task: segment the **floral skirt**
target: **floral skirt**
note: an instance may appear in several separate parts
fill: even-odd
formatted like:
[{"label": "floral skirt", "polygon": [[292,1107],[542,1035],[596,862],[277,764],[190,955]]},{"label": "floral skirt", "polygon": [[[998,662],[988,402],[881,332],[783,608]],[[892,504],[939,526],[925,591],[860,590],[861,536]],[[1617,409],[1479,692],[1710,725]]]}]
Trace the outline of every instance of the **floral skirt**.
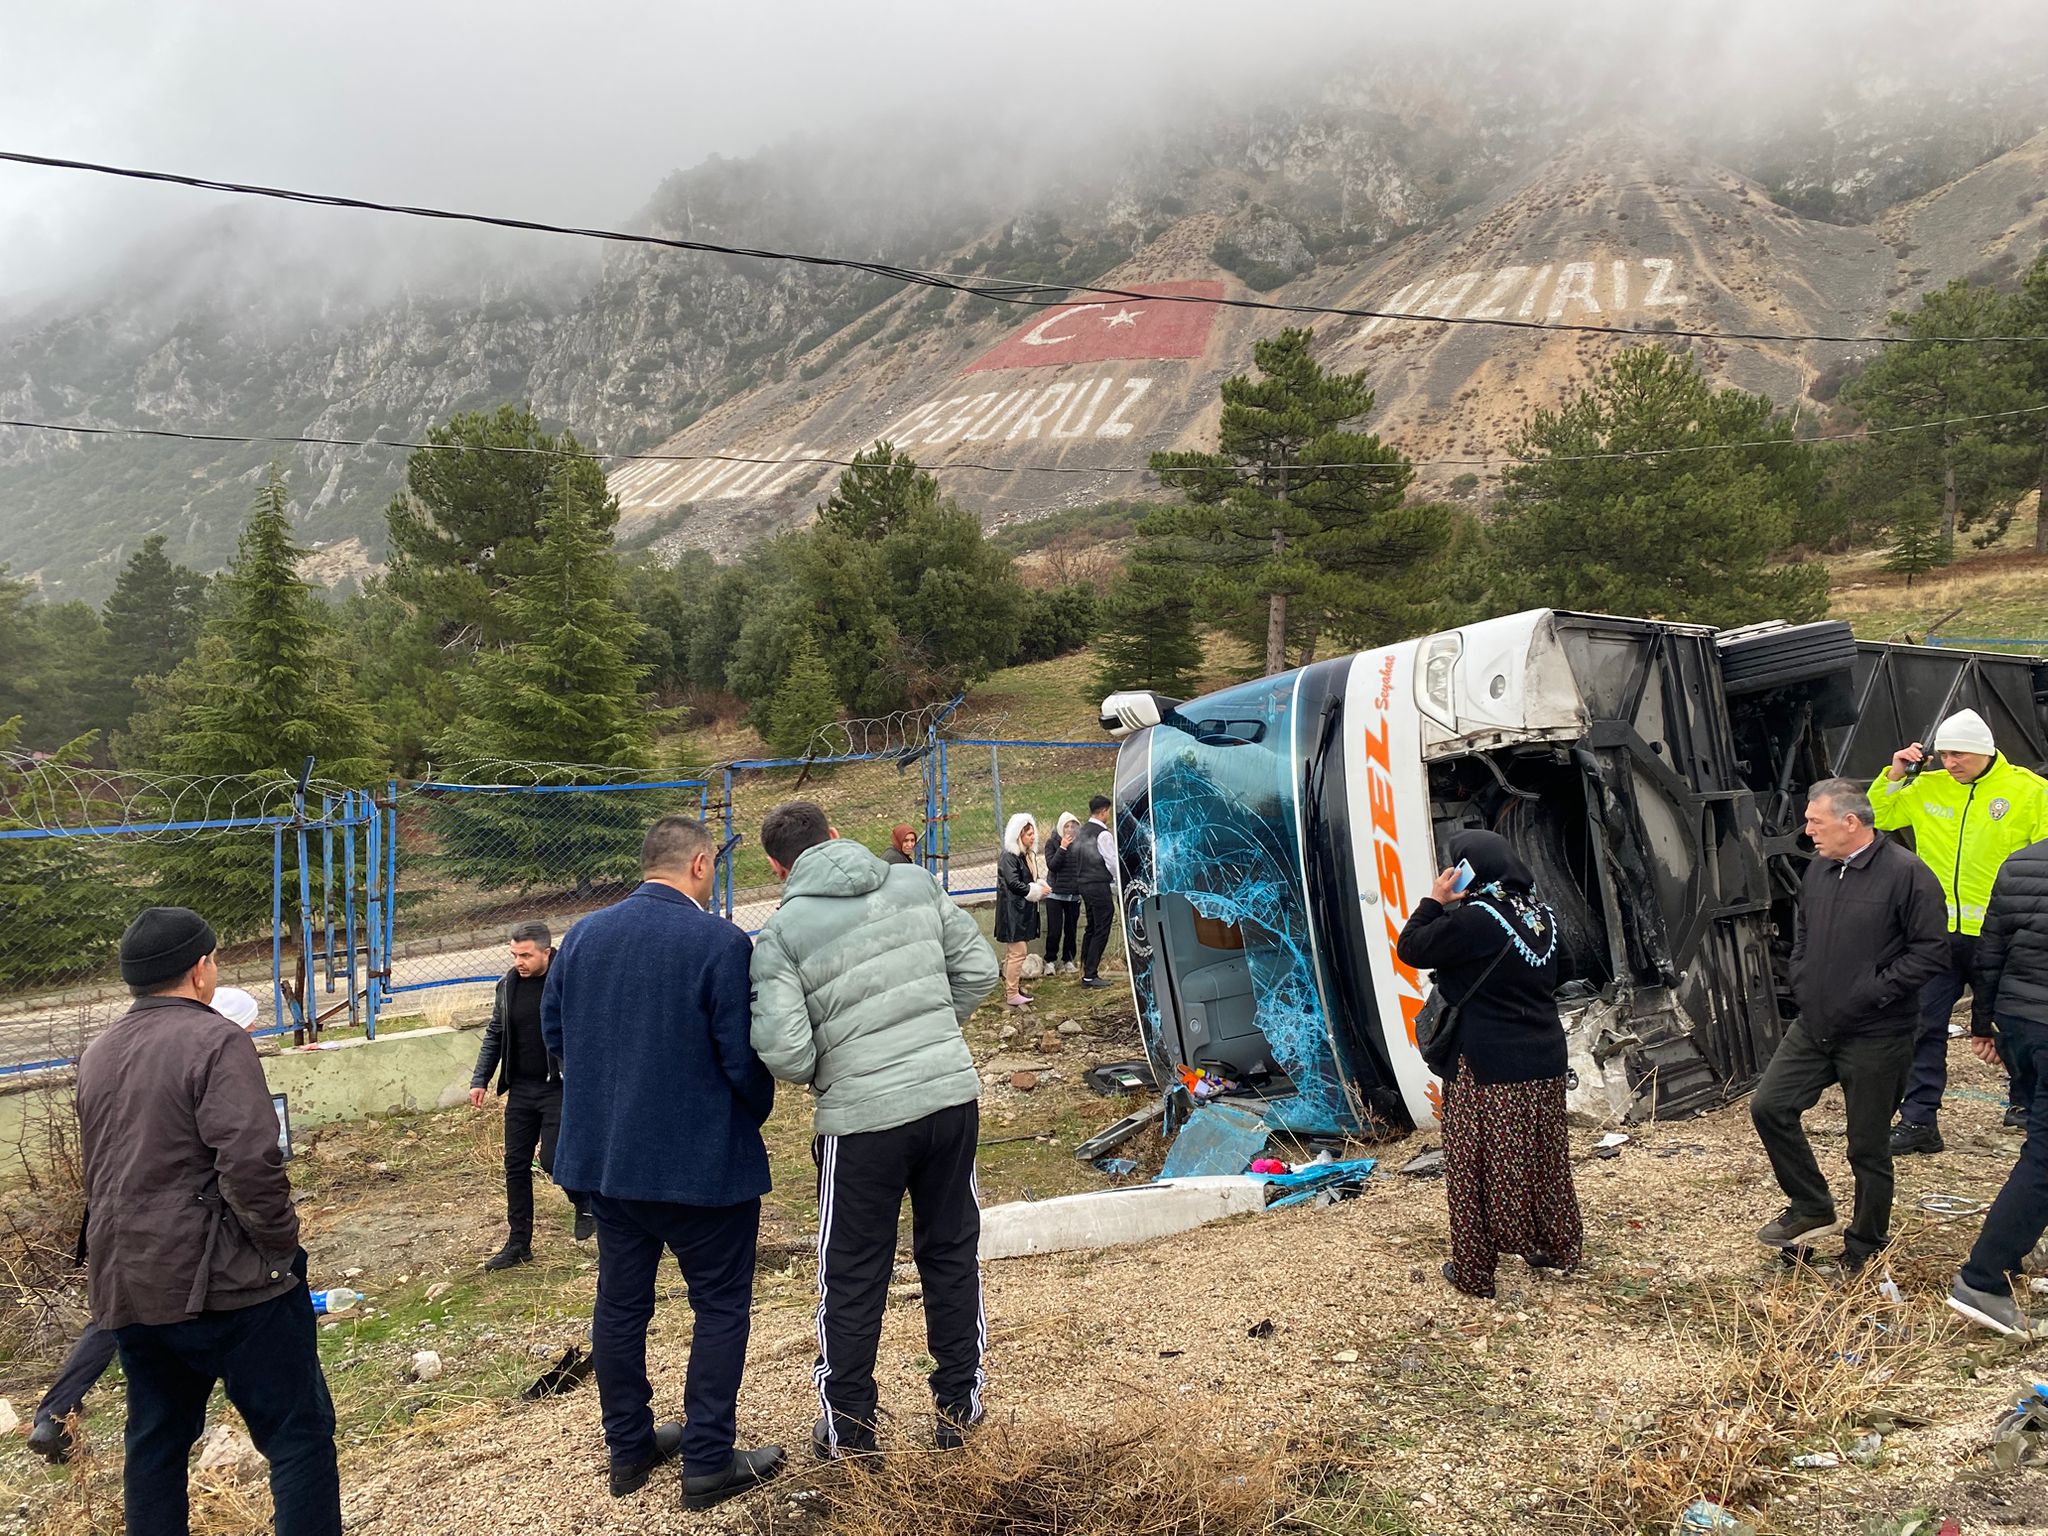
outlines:
[{"label": "floral skirt", "polygon": [[1478,1084],[1461,1058],[1457,1078],[1445,1093],[1441,1124],[1451,1233],[1451,1280],[1461,1291],[1492,1295],[1498,1255],[1517,1254],[1545,1267],[1570,1268],[1582,1257],[1583,1234],[1569,1158],[1564,1078],[1501,1084]]}]

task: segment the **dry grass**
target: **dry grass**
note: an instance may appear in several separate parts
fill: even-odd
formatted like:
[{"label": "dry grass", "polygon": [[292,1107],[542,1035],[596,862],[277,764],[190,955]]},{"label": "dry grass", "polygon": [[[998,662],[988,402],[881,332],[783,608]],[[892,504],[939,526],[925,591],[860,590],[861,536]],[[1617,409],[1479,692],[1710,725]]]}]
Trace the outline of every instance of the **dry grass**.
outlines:
[{"label": "dry grass", "polygon": [[[847,1464],[781,1483],[753,1519],[759,1536],[822,1528],[838,1536],[900,1536],[913,1509],[918,1536],[1168,1536],[1191,1531],[1210,1536],[1250,1536],[1271,1531],[1300,1500],[1294,1486],[1295,1458],[1280,1443],[1248,1444],[1230,1431],[1239,1411],[1232,1403],[1173,1404],[1145,1396],[1126,1402],[1112,1424],[1086,1427],[1043,1421],[985,1425],[960,1453],[893,1452],[874,1473]],[[815,1502],[799,1497],[815,1488]]]},{"label": "dry grass", "polygon": [[[0,1153],[0,1284],[7,1303],[0,1306],[0,1357],[34,1353],[71,1332],[76,1290],[82,1278],[75,1255],[85,1210],[79,1127],[68,1074],[43,1073],[18,1091],[23,1110],[19,1137]],[[87,1029],[80,1021],[73,1036],[52,1039],[52,1049],[75,1048]]]}]

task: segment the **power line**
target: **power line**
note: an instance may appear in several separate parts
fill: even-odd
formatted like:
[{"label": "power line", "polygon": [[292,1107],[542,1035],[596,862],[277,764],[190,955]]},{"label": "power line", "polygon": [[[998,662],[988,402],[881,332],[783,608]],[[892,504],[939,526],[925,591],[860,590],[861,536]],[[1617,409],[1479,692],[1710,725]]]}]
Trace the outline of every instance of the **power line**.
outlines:
[{"label": "power line", "polygon": [[1779,333],[1657,329],[1501,317],[1447,316],[1260,299],[1147,293],[1132,289],[1001,280],[985,284],[967,283],[955,275],[860,259],[749,247],[395,203],[0,149],[0,161],[324,207],[366,211],[730,257],[856,271],[910,285],[923,285],[991,301],[1037,307],[1060,307],[1079,295],[1130,301],[1203,304],[1258,312],[1447,325],[1472,325],[1527,331],[1757,343],[1924,344],[2048,344],[2048,336],[1903,336],[1883,334]]},{"label": "power line", "polygon": [[[805,455],[782,458],[712,453],[620,453],[513,445],[478,445],[392,439],[193,432],[179,429],[72,424],[0,417],[0,427],[103,438],[136,438],[252,446],[296,446],[549,456],[607,463],[724,463],[736,465],[862,469],[887,467],[838,457]],[[2048,413],[2048,404],[1995,412],[1796,438],[1776,438],[1564,455],[1404,459],[1409,468],[1513,466],[1642,459],[1756,448],[1775,448],[1892,435]],[[959,470],[1004,474],[1095,475],[1203,473],[1207,466],[1075,465],[994,464],[951,460],[917,466],[933,474]],[[1402,466],[1364,463],[1294,464],[1291,469],[1396,469]]]}]

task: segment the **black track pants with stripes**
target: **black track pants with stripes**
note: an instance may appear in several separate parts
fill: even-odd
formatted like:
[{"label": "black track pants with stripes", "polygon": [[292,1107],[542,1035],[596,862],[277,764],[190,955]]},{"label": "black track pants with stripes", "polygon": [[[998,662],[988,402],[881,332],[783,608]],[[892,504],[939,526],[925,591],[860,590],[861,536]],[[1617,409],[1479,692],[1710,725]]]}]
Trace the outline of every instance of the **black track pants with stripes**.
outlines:
[{"label": "black track pants with stripes", "polygon": [[980,1224],[975,1169],[979,1105],[970,1101],[888,1130],[818,1138],[813,1149],[819,1169],[818,1359],[814,1373],[831,1448],[840,1452],[874,1450],[877,1397],[874,1368],[894,1262],[900,1209],[906,1193],[912,1206],[913,1251],[922,1289],[928,1351],[937,1365],[929,1380],[938,1413],[964,1426],[980,1418],[986,1333],[978,1258]]}]

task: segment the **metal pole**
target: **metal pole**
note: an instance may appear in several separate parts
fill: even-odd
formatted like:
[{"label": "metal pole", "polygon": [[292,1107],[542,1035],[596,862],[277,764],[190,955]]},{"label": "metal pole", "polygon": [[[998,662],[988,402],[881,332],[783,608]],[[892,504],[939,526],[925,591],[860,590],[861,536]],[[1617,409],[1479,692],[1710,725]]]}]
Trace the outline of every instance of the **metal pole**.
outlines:
[{"label": "metal pole", "polygon": [[939,840],[940,869],[942,888],[951,891],[950,842],[950,759],[948,743],[942,739],[939,743],[940,809]]},{"label": "metal pole", "polygon": [[305,1021],[313,1039],[318,1039],[318,1005],[314,995],[314,938],[311,901],[310,848],[305,811],[305,796],[302,789],[293,796],[294,826],[298,859],[299,903],[299,995]]},{"label": "metal pole", "polygon": [[383,999],[382,928],[381,826],[373,792],[365,790],[361,792],[366,831],[364,847],[365,873],[365,924],[363,944],[365,965],[366,1035],[373,1039],[377,1014]]},{"label": "metal pole", "polygon": [[[283,826],[273,827],[273,893],[272,916],[273,951],[273,992],[274,1022],[281,1027],[286,1021],[286,1010],[282,966]],[[303,1043],[300,1034],[295,1029],[295,1043]]]},{"label": "metal pole", "polygon": [[395,973],[394,941],[397,892],[397,830],[396,819],[398,784],[395,778],[387,781],[388,801],[384,816],[387,841],[384,872],[386,884],[383,951],[384,965],[387,972]]},{"label": "metal pole", "polygon": [[1000,748],[992,744],[990,749],[995,829],[995,837],[998,848],[1002,846],[1005,823],[1002,802],[999,756]]},{"label": "metal pole", "polygon": [[322,925],[324,938],[325,991],[331,994],[335,989],[336,978],[333,911],[334,861],[333,833],[334,801],[332,796],[322,795],[321,832],[323,863],[323,882],[321,892]]},{"label": "metal pole", "polygon": [[343,853],[342,907],[343,911],[343,953],[351,1026],[363,1024],[362,999],[356,985],[356,967],[358,952],[355,896],[357,873],[355,838],[357,807],[357,791],[345,791],[340,815]]},{"label": "metal pole", "polygon": [[[735,777],[733,768],[726,767],[722,773],[723,796],[723,838],[728,842],[733,834],[734,818],[734,795]],[[736,892],[732,860],[730,853],[725,861],[722,877],[724,885],[723,912],[728,921],[732,920],[736,902]]]}]

